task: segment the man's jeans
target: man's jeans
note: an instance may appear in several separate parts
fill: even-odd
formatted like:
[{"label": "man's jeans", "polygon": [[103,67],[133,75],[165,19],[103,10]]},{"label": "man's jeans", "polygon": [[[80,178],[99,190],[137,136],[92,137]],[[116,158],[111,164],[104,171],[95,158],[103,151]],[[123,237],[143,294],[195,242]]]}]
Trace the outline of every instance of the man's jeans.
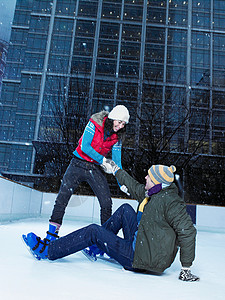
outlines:
[{"label": "man's jeans", "polygon": [[[77,252],[94,244],[101,250],[103,251],[120,263],[125,269],[132,270],[132,264],[134,256],[134,250],[132,246],[134,235],[137,229],[137,218],[134,209],[128,204],[122,204],[116,211],[107,222],[106,222],[101,226],[94,224],[84,227],[50,243],[48,253],[48,258],[51,260],[55,260]],[[121,228],[123,232],[123,238],[116,236]]]}]

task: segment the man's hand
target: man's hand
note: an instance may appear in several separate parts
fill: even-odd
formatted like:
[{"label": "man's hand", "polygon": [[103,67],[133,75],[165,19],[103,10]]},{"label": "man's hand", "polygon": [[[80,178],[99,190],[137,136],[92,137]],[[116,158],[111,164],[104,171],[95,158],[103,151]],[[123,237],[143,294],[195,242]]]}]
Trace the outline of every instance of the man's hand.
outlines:
[{"label": "man's hand", "polygon": [[197,276],[192,274],[190,270],[190,268],[182,268],[179,276],[179,279],[183,281],[193,282],[194,281],[198,281],[201,279]]},{"label": "man's hand", "polygon": [[108,159],[104,157],[103,159],[103,163],[100,165],[104,171],[106,173],[115,175],[116,171],[118,171],[120,169],[113,160],[109,159]]},{"label": "man's hand", "polygon": [[130,196],[130,192],[129,194],[128,189],[125,185],[122,185],[120,188],[121,191],[125,193],[129,196]]}]

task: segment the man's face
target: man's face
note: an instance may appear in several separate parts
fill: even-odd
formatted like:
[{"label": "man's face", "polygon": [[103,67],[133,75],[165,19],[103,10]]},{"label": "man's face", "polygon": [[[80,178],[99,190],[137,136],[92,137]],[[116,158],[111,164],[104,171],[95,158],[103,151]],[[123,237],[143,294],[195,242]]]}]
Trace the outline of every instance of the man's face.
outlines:
[{"label": "man's face", "polygon": [[148,190],[154,186],[155,185],[150,178],[150,177],[148,174],[145,178],[146,182],[145,189]]}]

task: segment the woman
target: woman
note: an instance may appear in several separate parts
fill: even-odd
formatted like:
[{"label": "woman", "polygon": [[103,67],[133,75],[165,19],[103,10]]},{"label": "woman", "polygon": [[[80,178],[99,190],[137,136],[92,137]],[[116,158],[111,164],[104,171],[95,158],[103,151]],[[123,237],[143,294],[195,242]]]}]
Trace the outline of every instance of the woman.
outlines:
[{"label": "woman", "polygon": [[[126,107],[122,105],[116,105],[110,113],[103,111],[92,115],[80,139],[77,147],[73,154],[74,155],[64,175],[55,203],[50,220],[49,229],[47,236],[44,242],[49,242],[53,236],[57,236],[60,226],[61,226],[65,210],[72,195],[81,182],[87,182],[90,186],[97,197],[100,205],[100,212],[101,224],[103,224],[111,217],[112,211],[112,202],[108,183],[104,174],[100,167],[107,155],[111,152],[112,159],[121,169],[121,153],[122,143],[125,137],[126,125],[129,121],[130,115]],[[36,245],[36,251],[40,248],[39,241]],[[23,236],[25,242],[27,242],[25,234]]]},{"label": "woman", "polygon": [[129,113],[126,107],[122,105],[117,105],[108,115],[108,112],[104,111],[92,115],[80,139],[77,147],[73,154],[75,155],[70,164],[63,178],[59,193],[57,197],[50,221],[58,225],[61,225],[65,210],[65,209],[72,194],[81,182],[87,182],[90,186],[97,197],[99,201],[101,210],[100,215],[102,225],[111,216],[112,210],[112,202],[109,187],[105,176],[99,167],[103,162],[103,159],[112,151],[112,158],[121,168],[121,151],[122,145],[125,135],[125,127],[129,120]]}]

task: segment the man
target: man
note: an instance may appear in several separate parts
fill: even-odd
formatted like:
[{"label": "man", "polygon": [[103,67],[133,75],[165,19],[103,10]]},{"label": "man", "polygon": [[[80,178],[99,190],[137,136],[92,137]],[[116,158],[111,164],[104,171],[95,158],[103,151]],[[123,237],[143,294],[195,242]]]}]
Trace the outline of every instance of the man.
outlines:
[{"label": "man", "polygon": [[[126,270],[142,272],[152,272],[161,273],[173,263],[179,247],[180,247],[180,259],[182,267],[179,277],[180,280],[187,281],[198,281],[199,278],[191,273],[190,268],[195,256],[195,244],[196,230],[189,216],[186,211],[186,206],[184,202],[178,195],[178,191],[176,186],[173,182],[176,169],[174,166],[153,165],[148,171],[145,185],[141,184],[134,179],[125,171],[121,169],[110,159],[106,159],[102,165],[105,172],[113,174],[121,185],[125,185],[132,198],[138,199],[139,205],[137,215],[129,204],[125,204],[121,205],[108,221],[101,226],[93,224],[73,232],[57,240],[51,242],[42,250],[41,258],[46,258],[53,260],[64,257],[88,247],[95,245],[102,251],[119,262]],[[123,232],[124,238],[116,236],[121,228]],[[27,235],[28,239],[34,240],[34,236]]]}]

